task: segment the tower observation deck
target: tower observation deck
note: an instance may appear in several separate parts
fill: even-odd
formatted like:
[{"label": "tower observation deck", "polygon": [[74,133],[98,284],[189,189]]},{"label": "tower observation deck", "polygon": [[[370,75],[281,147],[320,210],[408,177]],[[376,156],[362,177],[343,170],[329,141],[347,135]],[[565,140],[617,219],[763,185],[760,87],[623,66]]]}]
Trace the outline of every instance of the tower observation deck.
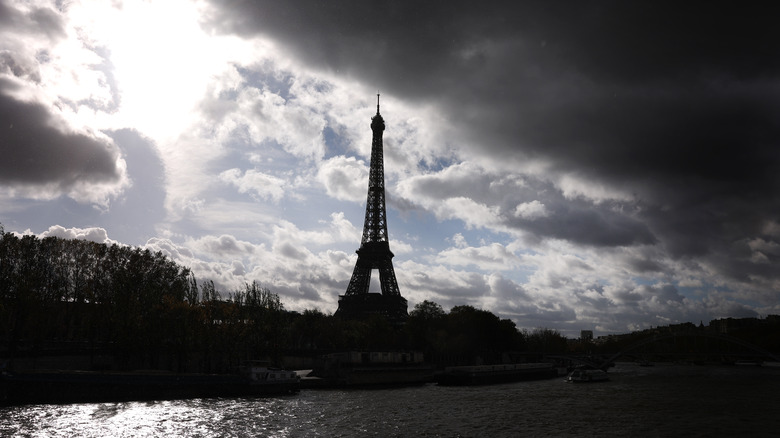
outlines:
[{"label": "tower observation deck", "polygon": [[[377,94],[377,114],[370,119],[373,135],[364,226],[360,247],[357,251],[358,257],[353,273],[345,294],[339,296],[339,307],[334,315],[347,318],[359,318],[374,314],[380,314],[395,322],[402,322],[407,316],[407,300],[401,296],[392,262],[394,256],[389,247],[385,201],[383,153],[383,134],[385,123],[379,111],[379,94]],[[369,291],[372,270],[378,270],[382,293]]]}]

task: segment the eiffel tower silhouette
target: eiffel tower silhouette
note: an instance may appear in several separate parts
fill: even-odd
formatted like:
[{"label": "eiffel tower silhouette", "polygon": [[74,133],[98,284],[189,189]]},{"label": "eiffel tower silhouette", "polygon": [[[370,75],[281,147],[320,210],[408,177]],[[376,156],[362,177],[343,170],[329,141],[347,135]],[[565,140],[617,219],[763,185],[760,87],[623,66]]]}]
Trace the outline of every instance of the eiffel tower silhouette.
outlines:
[{"label": "eiffel tower silhouette", "polygon": [[[370,119],[373,136],[364,227],[360,247],[357,251],[358,257],[351,279],[345,294],[339,296],[339,307],[334,315],[347,318],[359,318],[374,314],[380,314],[395,322],[402,322],[407,316],[407,300],[401,296],[397,282],[392,262],[394,255],[390,250],[387,228],[385,201],[383,156],[383,134],[385,123],[379,111],[379,94],[377,94],[377,114]],[[369,292],[371,274],[374,269],[378,270],[382,293]]]}]

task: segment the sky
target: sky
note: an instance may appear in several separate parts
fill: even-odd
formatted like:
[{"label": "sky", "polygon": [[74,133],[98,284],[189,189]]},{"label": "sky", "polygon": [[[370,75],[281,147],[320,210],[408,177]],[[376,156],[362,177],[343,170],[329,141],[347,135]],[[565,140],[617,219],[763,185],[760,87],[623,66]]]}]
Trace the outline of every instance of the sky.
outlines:
[{"label": "sky", "polygon": [[573,337],[588,329],[598,336],[678,323],[780,314],[780,30],[771,11],[756,4],[679,2],[291,1],[0,0],[0,221],[6,232],[84,239],[158,250],[227,293],[255,280],[278,295],[288,310],[334,312],[352,274],[363,226],[371,143],[370,119],[376,113],[376,94],[381,92],[388,230],[398,284],[411,309],[425,299],[441,304],[446,311],[460,304],[486,309],[526,329],[551,328]]}]

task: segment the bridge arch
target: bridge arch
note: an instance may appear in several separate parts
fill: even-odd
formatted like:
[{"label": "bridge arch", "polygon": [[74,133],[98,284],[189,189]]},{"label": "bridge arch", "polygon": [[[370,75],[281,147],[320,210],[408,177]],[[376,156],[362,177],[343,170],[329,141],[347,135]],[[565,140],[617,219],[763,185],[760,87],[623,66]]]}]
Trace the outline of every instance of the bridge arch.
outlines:
[{"label": "bridge arch", "polygon": [[680,332],[660,333],[638,341],[630,345],[619,352],[614,354],[599,364],[596,368],[605,369],[618,358],[644,346],[665,340],[683,337],[704,338],[713,339],[741,346],[753,352],[757,355],[776,361],[780,362],[780,358],[776,355],[762,348],[741,339],[723,334],[694,331],[689,332]]}]

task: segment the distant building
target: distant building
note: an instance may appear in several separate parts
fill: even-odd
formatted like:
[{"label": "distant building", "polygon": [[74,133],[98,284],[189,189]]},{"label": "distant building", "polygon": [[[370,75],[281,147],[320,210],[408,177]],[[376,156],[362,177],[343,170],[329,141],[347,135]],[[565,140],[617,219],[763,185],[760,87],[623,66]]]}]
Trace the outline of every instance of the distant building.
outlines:
[{"label": "distant building", "polygon": [[589,342],[593,341],[593,331],[591,330],[582,330],[580,336],[580,340],[583,341]]},{"label": "distant building", "polygon": [[709,329],[718,333],[727,334],[747,329],[753,329],[761,327],[768,328],[774,325],[780,324],[780,316],[776,315],[769,315],[762,319],[752,317],[744,318],[724,318],[710,321],[709,325]]}]

